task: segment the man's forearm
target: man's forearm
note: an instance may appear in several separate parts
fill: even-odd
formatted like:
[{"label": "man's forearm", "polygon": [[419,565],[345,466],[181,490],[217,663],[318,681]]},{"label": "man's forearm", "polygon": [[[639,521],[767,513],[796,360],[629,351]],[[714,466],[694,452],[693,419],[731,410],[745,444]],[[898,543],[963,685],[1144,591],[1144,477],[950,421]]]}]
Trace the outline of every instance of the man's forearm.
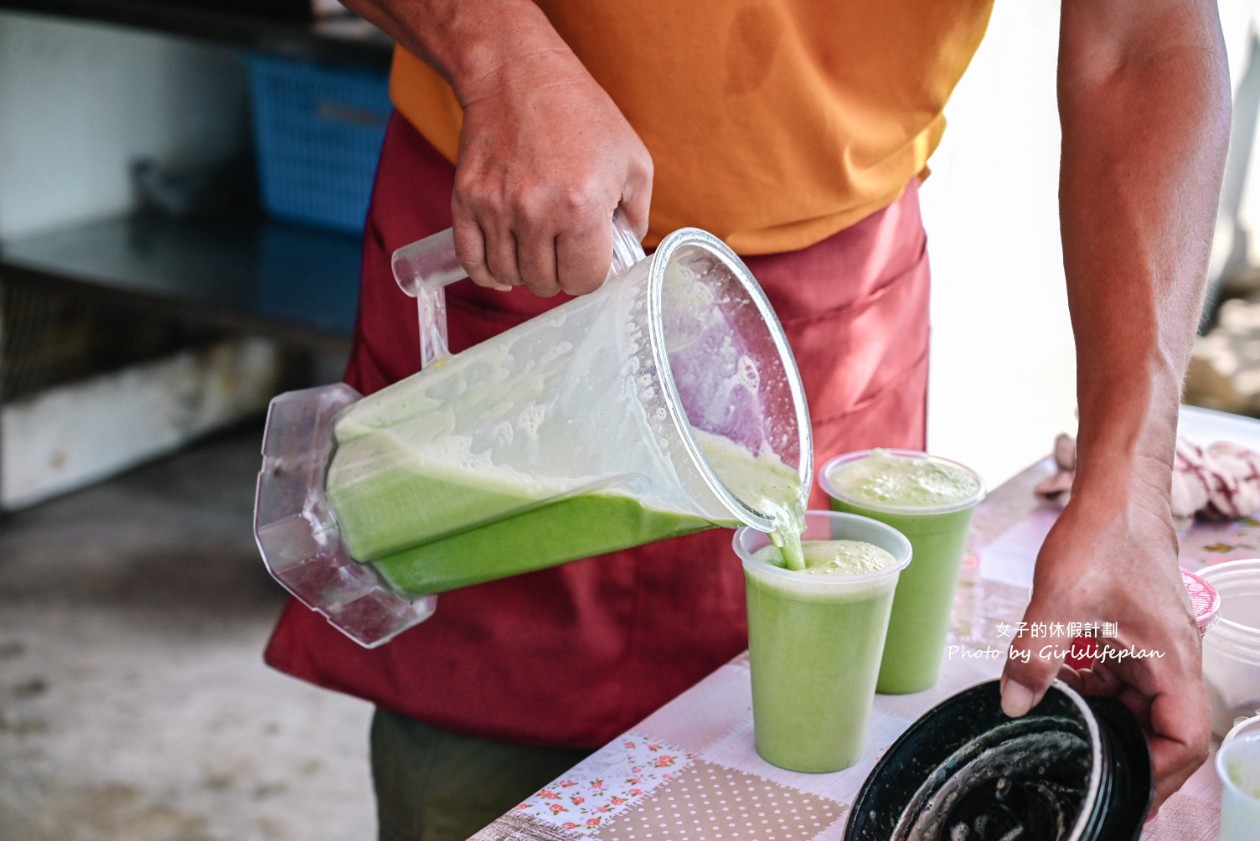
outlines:
[{"label": "man's forearm", "polygon": [[1063,144],[1060,202],[1065,267],[1078,359],[1078,395],[1080,418],[1078,493],[1106,493],[1135,478],[1166,494],[1173,451],[1181,383],[1197,323],[1228,135],[1230,107],[1227,73],[1215,9],[1211,3],[1166,3],[1161,0],[1103,3],[1069,0],[1063,6],[1059,83]]},{"label": "man's forearm", "polygon": [[515,62],[547,54],[571,58],[571,53],[541,10],[530,0],[351,0],[343,0],[344,4],[384,31],[408,51],[430,64],[450,83],[462,106],[484,97],[484,92],[497,84],[497,78]]},{"label": "man's forearm", "polygon": [[347,4],[392,36],[406,50],[428,63],[448,80],[463,111],[451,203],[453,239],[458,259],[473,283],[505,291],[520,284],[538,295],[581,294],[597,289],[607,275],[612,252],[612,216],[619,207],[640,237],[647,231],[653,172],[650,153],[633,127],[532,0],[346,0]]}]

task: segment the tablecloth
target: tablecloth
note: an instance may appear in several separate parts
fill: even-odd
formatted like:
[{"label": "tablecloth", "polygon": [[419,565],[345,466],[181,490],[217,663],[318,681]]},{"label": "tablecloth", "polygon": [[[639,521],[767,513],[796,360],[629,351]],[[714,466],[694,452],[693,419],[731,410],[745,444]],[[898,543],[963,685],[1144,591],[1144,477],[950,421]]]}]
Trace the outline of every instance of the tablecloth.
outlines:
[{"label": "tablecloth", "polygon": [[[941,677],[932,690],[903,696],[876,695],[862,760],[850,769],[830,774],[799,774],[767,764],[754,751],[749,668],[746,653],[728,663],[475,835],[473,841],[752,841],[816,841],[841,839],[850,804],[878,759],[904,729],[936,703],[973,684],[1000,676],[1011,634],[1026,605],[1035,554],[1058,512],[1036,502],[1031,489],[1054,470],[1047,456],[993,491],[976,511]],[[1144,829],[1142,841],[1213,841],[1217,837],[1220,787],[1210,758]],[[1250,519],[1222,524],[1195,523],[1182,537],[1182,565],[1189,569],[1236,558],[1260,556],[1260,521]],[[1187,407],[1181,414],[1180,435],[1202,445],[1225,439],[1260,451],[1260,421]]]}]

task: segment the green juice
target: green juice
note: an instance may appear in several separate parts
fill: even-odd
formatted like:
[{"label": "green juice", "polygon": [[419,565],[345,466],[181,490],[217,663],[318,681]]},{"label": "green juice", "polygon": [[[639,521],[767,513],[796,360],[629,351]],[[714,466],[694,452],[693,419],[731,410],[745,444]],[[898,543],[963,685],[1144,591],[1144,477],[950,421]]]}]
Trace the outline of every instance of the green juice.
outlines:
[{"label": "green juice", "polygon": [[913,549],[913,561],[898,580],[877,686],[880,693],[897,694],[916,692],[929,688],[938,680],[972,514],[984,492],[978,476],[964,466],[919,453],[877,450],[838,458],[825,465],[821,482],[831,498],[831,509],[866,516],[892,526],[908,538]]},{"label": "green juice", "polygon": [[767,546],[745,562],[755,744],[758,755],[774,765],[800,772],[830,772],[851,766],[860,759],[899,566],[905,564],[886,550],[865,542],[849,540],[805,540],[801,545],[805,568],[798,572],[786,570],[781,551]]},{"label": "green juice", "polygon": [[480,583],[714,527],[713,522],[676,512],[656,510],[631,497],[611,494],[587,494],[544,504],[505,518],[379,558],[372,562],[394,589],[406,595],[430,594]]},{"label": "green juice", "polygon": [[[324,487],[347,552],[358,561],[372,564],[395,590],[409,597],[437,593],[718,526],[735,528],[739,521],[707,518],[687,509],[661,504],[644,476],[611,477],[528,474],[494,463],[489,453],[473,454],[468,438],[450,434],[445,409],[425,405],[420,412],[398,412],[385,424],[368,425],[352,414],[340,429]],[[752,490],[763,489],[772,496],[801,493],[797,473],[770,456],[755,458],[724,438],[694,432],[712,466],[742,498],[760,499]]]},{"label": "green juice", "polygon": [[585,491],[577,483],[543,479],[471,463],[462,470],[454,460],[437,457],[433,448],[417,450],[402,438],[385,431],[348,441],[331,463],[326,489],[348,552],[358,561],[372,563],[394,589],[407,596],[436,593],[708,528],[718,525],[686,512],[655,508],[635,494],[632,488],[612,486]]}]

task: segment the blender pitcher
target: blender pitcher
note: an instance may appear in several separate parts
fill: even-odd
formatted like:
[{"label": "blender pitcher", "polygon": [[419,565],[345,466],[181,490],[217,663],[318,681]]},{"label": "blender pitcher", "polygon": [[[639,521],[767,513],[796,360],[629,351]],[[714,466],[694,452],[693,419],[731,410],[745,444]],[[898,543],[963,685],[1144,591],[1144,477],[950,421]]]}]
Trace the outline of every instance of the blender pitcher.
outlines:
[{"label": "blender pitcher", "polygon": [[746,525],[770,532],[804,506],[812,474],[812,439],[801,379],[778,319],[746,265],[715,236],[695,228],[681,229],[667,236],[649,258],[618,219],[613,272],[603,286],[455,355],[447,354],[443,286],[462,277],[447,231],[394,253],[394,273],[402,289],[418,299],[423,365],[419,372],[364,398],[343,383],[281,394],[269,408],[255,511],[255,534],[267,568],[286,589],[364,647],[378,645],[429,617],[440,592],[705,529]]}]

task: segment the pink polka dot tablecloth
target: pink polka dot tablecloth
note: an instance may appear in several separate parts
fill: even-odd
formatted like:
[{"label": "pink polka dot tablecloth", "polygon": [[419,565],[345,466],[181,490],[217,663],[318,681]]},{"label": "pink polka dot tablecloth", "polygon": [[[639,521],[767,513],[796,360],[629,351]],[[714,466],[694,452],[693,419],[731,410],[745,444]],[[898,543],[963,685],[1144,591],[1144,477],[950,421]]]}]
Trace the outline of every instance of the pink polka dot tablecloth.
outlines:
[{"label": "pink polka dot tablecloth", "polygon": [[[1054,469],[1048,459],[1033,465],[992,492],[975,515],[971,544],[955,604],[942,678],[929,691],[903,696],[876,695],[862,758],[854,767],[831,774],[798,774],[767,764],[754,751],[750,681],[746,654],[734,659],[475,835],[473,841],[799,841],[841,840],[851,803],[881,755],[912,722],[938,702],[971,685],[1000,676],[1011,629],[1023,616],[1035,556],[1058,511],[1038,505],[1031,489]],[[1144,828],[1143,841],[1208,841],[1217,837],[1220,787],[1211,765],[1214,755]],[[1213,525],[1197,524],[1182,537],[1182,564],[1189,569],[1240,556],[1260,557],[1260,520]],[[1231,440],[1260,449],[1260,422],[1183,408],[1183,427],[1193,428],[1192,440]],[[1255,438],[1238,440],[1243,431]]]}]

